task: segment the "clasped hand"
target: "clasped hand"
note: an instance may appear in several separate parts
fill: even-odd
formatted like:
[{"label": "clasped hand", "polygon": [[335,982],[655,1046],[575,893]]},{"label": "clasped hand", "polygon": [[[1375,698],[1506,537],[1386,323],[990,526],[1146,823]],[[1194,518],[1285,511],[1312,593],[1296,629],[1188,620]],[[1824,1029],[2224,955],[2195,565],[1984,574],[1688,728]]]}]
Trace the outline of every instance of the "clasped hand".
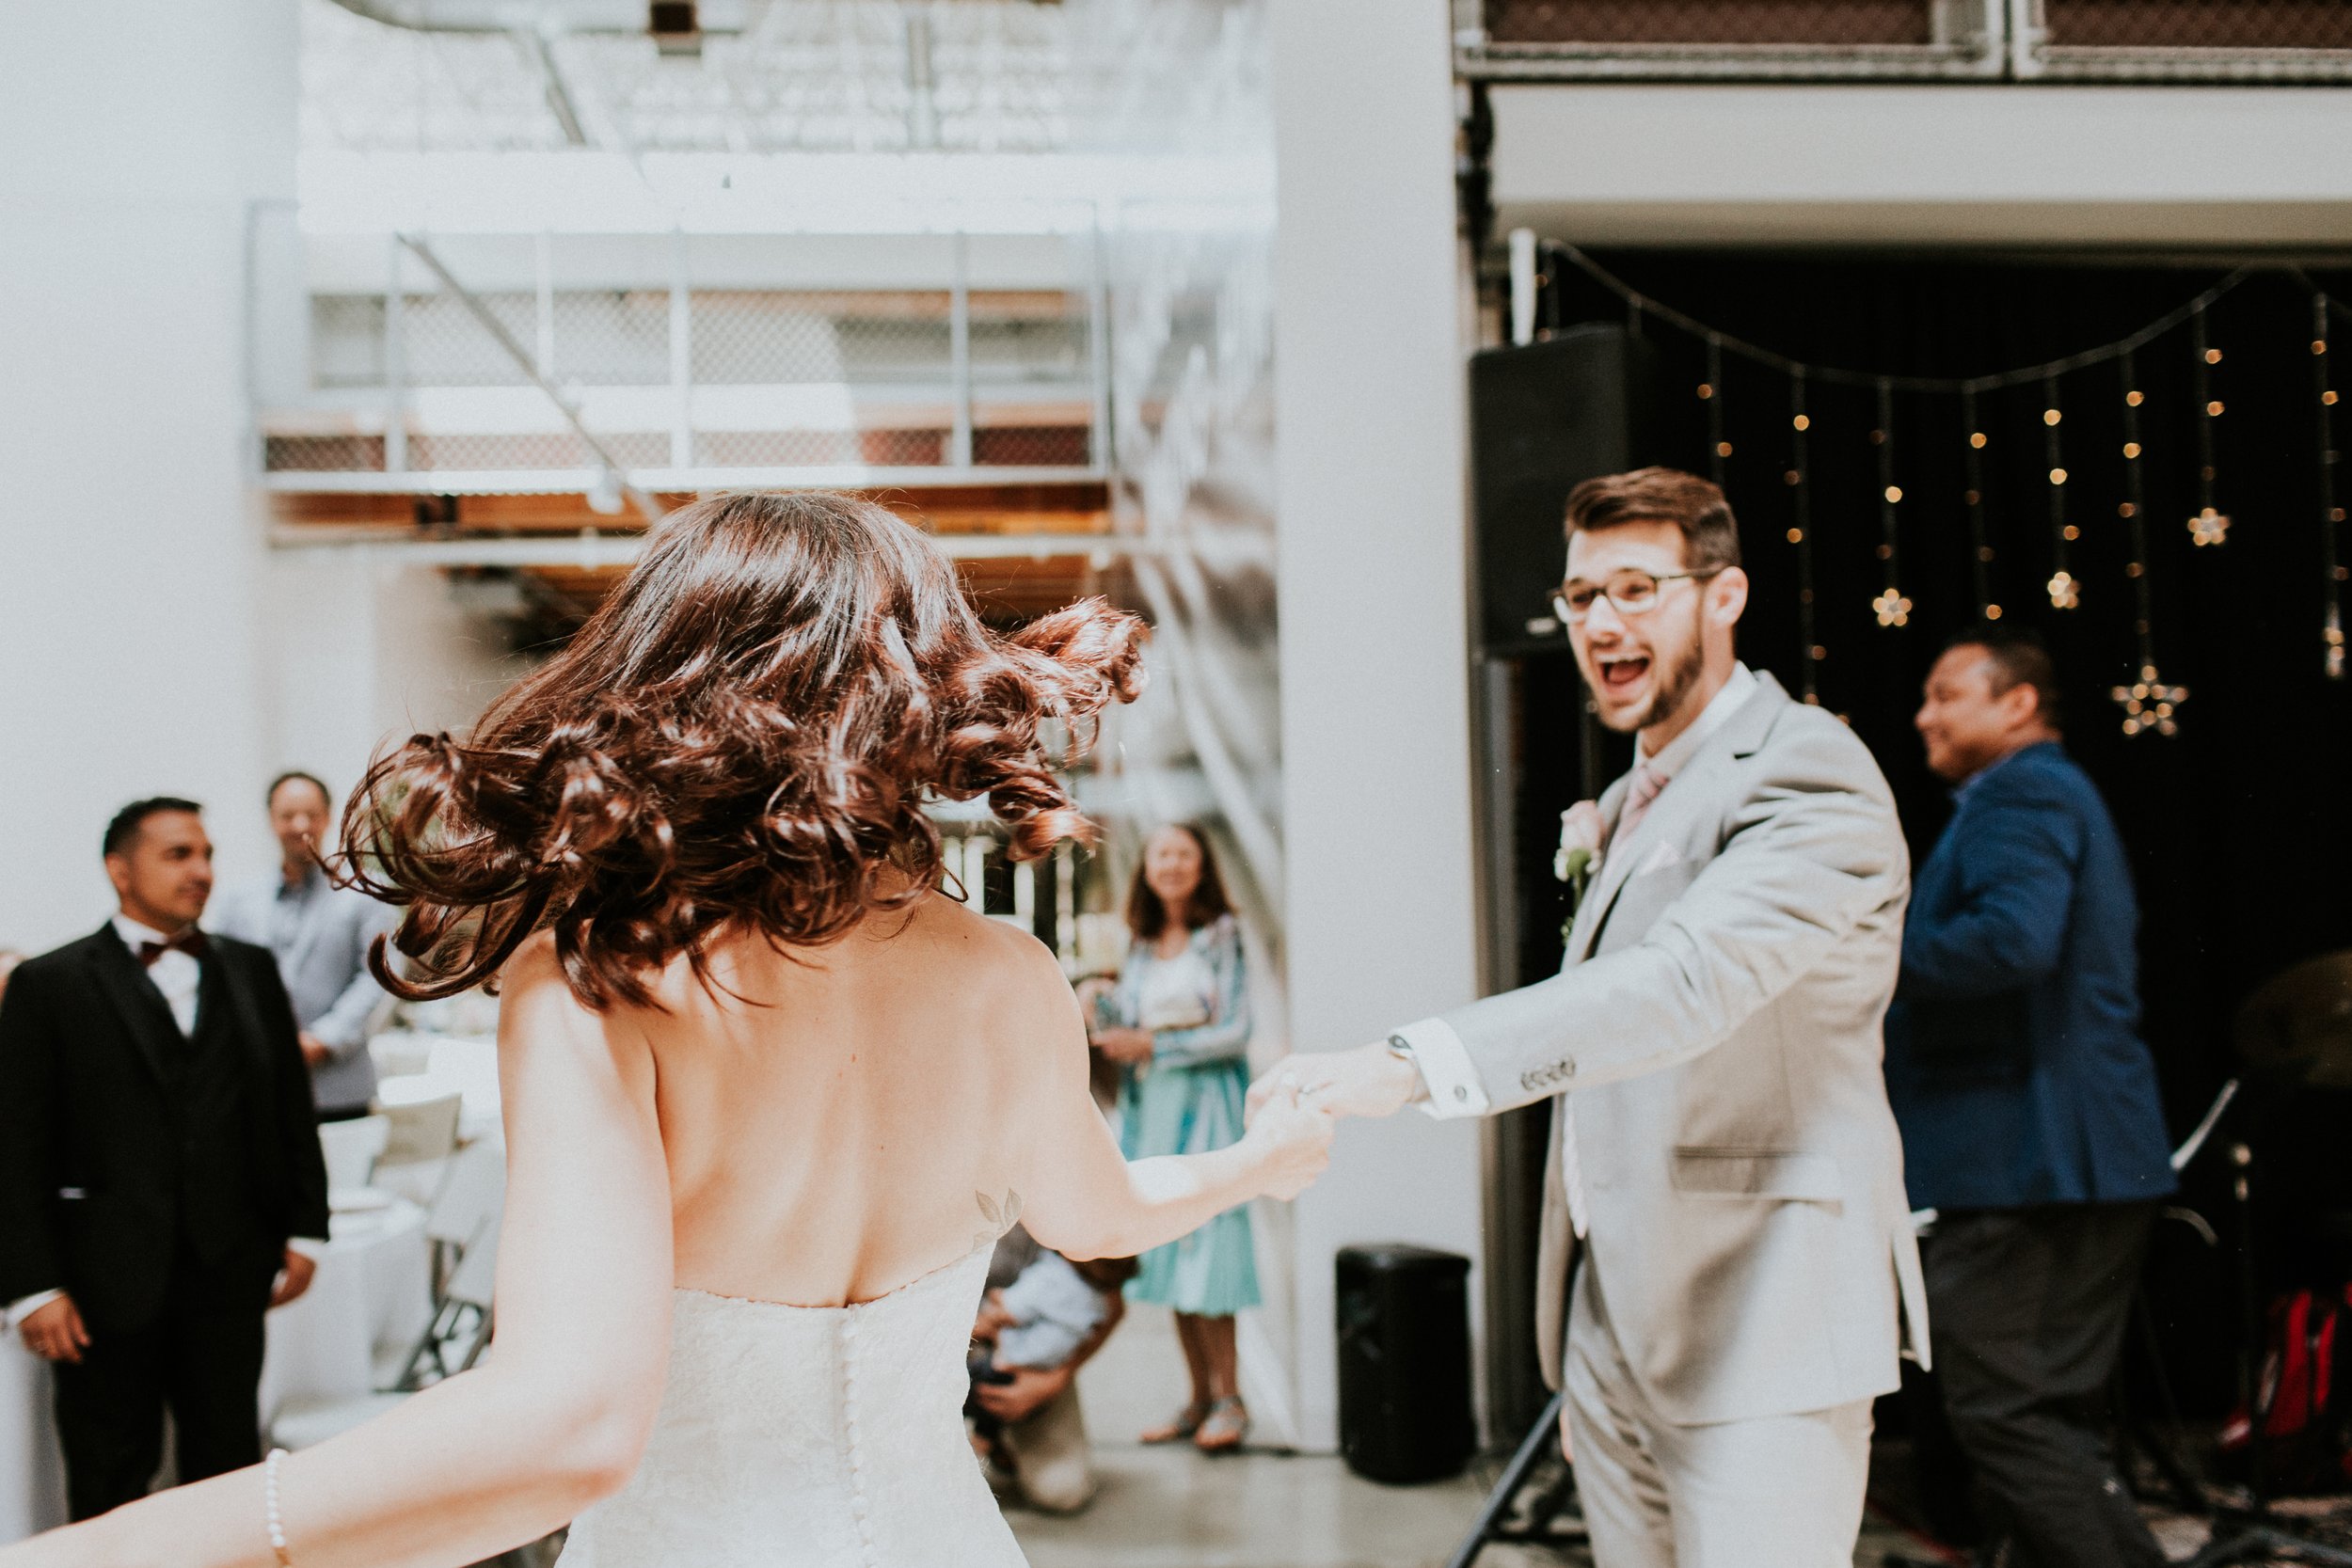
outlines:
[{"label": "clasped hand", "polygon": [[1332,1117],[1384,1117],[1396,1113],[1422,1092],[1420,1073],[1413,1064],[1378,1043],[1348,1051],[1293,1054],[1267,1071],[1248,1091],[1246,1117],[1252,1123],[1266,1105],[1279,1098]]}]

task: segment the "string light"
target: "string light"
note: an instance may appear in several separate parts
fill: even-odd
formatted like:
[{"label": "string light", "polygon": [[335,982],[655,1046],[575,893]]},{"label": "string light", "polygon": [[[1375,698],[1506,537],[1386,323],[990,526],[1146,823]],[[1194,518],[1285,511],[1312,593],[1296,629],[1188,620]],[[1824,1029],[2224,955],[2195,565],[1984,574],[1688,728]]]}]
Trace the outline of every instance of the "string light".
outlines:
[{"label": "string light", "polygon": [[1987,539],[1982,490],[1983,483],[1982,455],[1988,438],[1978,423],[1977,385],[1969,382],[1961,391],[1962,418],[1966,436],[1964,448],[1965,500],[1971,543],[1973,581],[1979,612],[1987,620],[1997,620],[2002,612],[1993,600],[1990,567],[1994,554]]},{"label": "string light", "polygon": [[1872,610],[1881,627],[1906,626],[1914,603],[1900,593],[1898,556],[1898,509],[1902,493],[1895,482],[1893,403],[1891,381],[1881,377],[1877,387],[1877,425],[1869,436],[1877,451],[1882,539],[1877,552],[1884,566],[1884,589],[1872,600]]},{"label": "string light", "polygon": [[2153,635],[2153,591],[2138,439],[2138,410],[2145,398],[2136,386],[2135,356],[2127,351],[2120,359],[2124,396],[2125,499],[2119,510],[2130,521],[2132,559],[2126,569],[2136,587],[2138,659],[2137,678],[2132,685],[2113,687],[2111,695],[2123,710],[2122,730],[2127,737],[2152,732],[2168,737],[2178,734],[2177,710],[2189,695],[2186,688],[2163,683],[2156,661]]},{"label": "string light", "polygon": [[2067,471],[2063,465],[2060,428],[2063,418],[2057,374],[2045,378],[2042,420],[2045,429],[2044,452],[2048,483],[2048,510],[2053,540],[2053,573],[2045,587],[2052,608],[2062,610],[2077,609],[2080,604],[2080,583],[2071,571],[2070,545],[2077,531],[2067,520],[2066,494]]},{"label": "string light", "polygon": [[1707,405],[1708,436],[1708,447],[1711,479],[1719,488],[1724,483],[1726,461],[1733,449],[1724,436],[1724,389],[1721,337],[1710,332],[1707,339],[1707,379],[1700,393]]},{"label": "string light", "polygon": [[2330,384],[2328,356],[2329,320],[2334,302],[2324,292],[2314,297],[2313,374],[2317,395],[2318,461],[2324,575],[2323,670],[2328,679],[2341,680],[2344,675],[2344,641],[2341,599],[2345,572],[2340,559],[2338,532],[2344,510],[2337,504],[2334,481],[2338,455],[2334,441],[2332,409],[2338,398]]},{"label": "string light", "polygon": [[1786,476],[1791,490],[1791,525],[1788,535],[1797,550],[1800,593],[1799,614],[1802,647],[1802,698],[1807,704],[1819,705],[1818,668],[1826,651],[1817,641],[1806,450],[1810,419],[1806,411],[1805,378],[1801,368],[1790,376],[1791,465]]},{"label": "string light", "polygon": [[2210,369],[2222,358],[2221,351],[2207,344],[2206,312],[2201,309],[2192,316],[2192,362],[2194,400],[2198,409],[2199,492],[2201,508],[2186,521],[2192,543],[2200,547],[2225,544],[2232,519],[2216,508],[2216,468],[2214,422],[2223,411],[2223,404],[2211,398]]}]

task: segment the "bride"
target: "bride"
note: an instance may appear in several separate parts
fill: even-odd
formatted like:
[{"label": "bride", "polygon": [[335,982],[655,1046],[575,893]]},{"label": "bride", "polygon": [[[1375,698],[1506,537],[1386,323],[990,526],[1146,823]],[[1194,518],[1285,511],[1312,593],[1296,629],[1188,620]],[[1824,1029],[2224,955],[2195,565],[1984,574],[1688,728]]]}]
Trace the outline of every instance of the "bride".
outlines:
[{"label": "bride", "polygon": [[962,1434],[963,1355],[993,1241],[1018,1217],[1043,1245],[1081,1258],[1142,1253],[1258,1195],[1295,1196],[1325,1166],[1332,1126],[1318,1110],[1279,1102],[1226,1150],[1124,1163],[1090,1097],[1080,1012],[1048,951],[939,894],[941,847],[922,802],[984,796],[1023,856],[1089,831],[1050,769],[1049,744],[1140,689],[1140,625],[1098,604],[1078,605],[1003,639],[979,624],[939,549],[882,508],[841,496],[727,496],[689,506],[655,529],[639,566],[560,656],[501,700],[466,743],[419,736],[381,760],[353,800],[343,847],[363,884],[407,906],[397,938],[414,996],[496,981],[510,1180],[491,1357],[347,1435],[0,1551],[0,1568],[393,1568],[471,1563],[572,1525],[564,1568],[1015,1568],[1022,1561]]}]

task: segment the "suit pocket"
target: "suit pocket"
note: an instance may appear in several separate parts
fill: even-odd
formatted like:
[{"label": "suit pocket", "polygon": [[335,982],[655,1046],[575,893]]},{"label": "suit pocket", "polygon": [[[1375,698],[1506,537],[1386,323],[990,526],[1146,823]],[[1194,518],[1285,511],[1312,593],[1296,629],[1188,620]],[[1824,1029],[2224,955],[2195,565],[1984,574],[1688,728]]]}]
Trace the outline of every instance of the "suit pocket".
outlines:
[{"label": "suit pocket", "polygon": [[1845,1195],[1835,1157],[1801,1152],[1746,1148],[1685,1147],[1673,1151],[1672,1184],[1677,1192],[1694,1196],[1810,1202],[1841,1212]]}]

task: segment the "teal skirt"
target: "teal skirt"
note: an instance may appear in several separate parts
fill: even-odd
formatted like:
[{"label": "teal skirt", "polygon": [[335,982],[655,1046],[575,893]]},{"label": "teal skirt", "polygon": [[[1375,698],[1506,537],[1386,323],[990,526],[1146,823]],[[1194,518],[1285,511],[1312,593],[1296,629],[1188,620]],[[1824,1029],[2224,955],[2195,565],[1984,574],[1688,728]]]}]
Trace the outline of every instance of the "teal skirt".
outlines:
[{"label": "teal skirt", "polygon": [[[1202,1153],[1229,1146],[1242,1138],[1248,1071],[1246,1060],[1229,1059],[1190,1066],[1157,1065],[1139,1078],[1130,1075],[1122,1091],[1123,1150],[1128,1158]],[[1248,1210],[1245,1204],[1227,1211],[1185,1237],[1142,1255],[1138,1274],[1125,1288],[1130,1300],[1159,1304],[1194,1316],[1228,1316],[1261,1304]]]}]

